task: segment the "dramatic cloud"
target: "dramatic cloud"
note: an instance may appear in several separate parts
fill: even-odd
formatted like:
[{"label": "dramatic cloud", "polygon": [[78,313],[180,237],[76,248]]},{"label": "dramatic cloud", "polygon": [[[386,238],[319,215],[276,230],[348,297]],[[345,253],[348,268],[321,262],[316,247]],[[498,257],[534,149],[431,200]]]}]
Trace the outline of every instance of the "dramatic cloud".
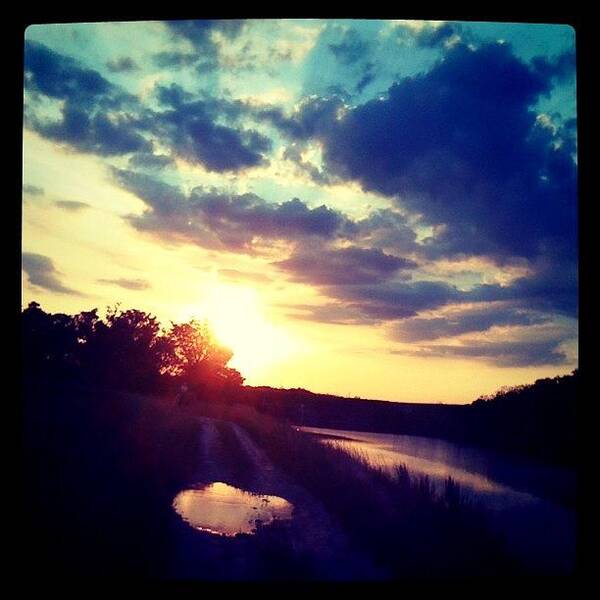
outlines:
[{"label": "dramatic cloud", "polygon": [[[440,317],[448,322],[422,320],[417,322],[416,329],[411,331],[411,324],[400,326],[399,331],[404,331],[409,335],[422,326],[424,332],[429,324],[434,332],[436,326],[450,332],[454,326],[457,336],[466,327],[490,323],[490,327],[494,324],[509,324],[510,319],[527,321],[533,324],[546,320],[546,315],[563,315],[569,317],[577,317],[577,274],[569,271],[567,264],[562,274],[540,268],[534,276],[518,278],[509,285],[489,284],[477,284],[468,289],[460,289],[441,280],[425,281],[385,281],[364,286],[344,285],[327,286],[321,291],[345,306],[349,305],[369,319],[392,320],[413,317],[424,311],[434,310],[452,304],[507,302],[511,305],[506,313],[498,312],[490,304],[489,311],[483,307],[479,313],[466,314],[454,324],[447,316]],[[545,315],[532,315],[531,310]],[[500,320],[496,323],[491,323],[496,318]]]},{"label": "dramatic cloud", "polygon": [[98,279],[97,282],[105,284],[114,285],[125,289],[138,291],[139,290],[146,290],[150,288],[151,284],[144,279],[139,278],[135,279],[120,278],[118,279]]},{"label": "dramatic cloud", "polygon": [[347,109],[341,98],[337,96],[327,97],[310,96],[300,102],[291,116],[286,115],[284,111],[277,107],[263,108],[255,110],[255,117],[270,122],[284,133],[293,139],[304,141],[314,138],[320,138],[325,139],[328,131],[337,127],[337,120]]},{"label": "dramatic cloud", "polygon": [[441,281],[416,281],[412,282],[396,281],[391,281],[372,285],[338,285],[325,287],[324,290],[329,296],[347,304],[358,310],[365,316],[371,319],[388,320],[400,319],[413,316],[423,311],[437,308],[453,302],[465,301],[465,294],[453,286]]},{"label": "dramatic cloud", "polygon": [[183,240],[208,247],[220,247],[225,250],[251,252],[259,240],[275,240],[294,241],[311,236],[323,239],[334,239],[352,224],[338,211],[323,206],[311,208],[297,198],[278,204],[270,203],[253,193],[235,195],[197,187],[188,196],[177,188],[140,173],[115,169],[113,173],[119,184],[136,195],[148,205],[149,209],[140,216],[131,216],[127,218],[134,227],[171,238]]},{"label": "dramatic cloud", "polygon": [[461,309],[452,311],[439,317],[419,318],[419,317],[403,320],[395,326],[391,333],[393,338],[406,342],[416,342],[457,336],[467,333],[486,331],[495,326],[523,326],[543,323],[549,320],[548,316],[504,306],[497,306],[493,304],[485,304],[466,309]]},{"label": "dramatic cloud", "polygon": [[546,79],[554,80],[560,83],[573,79],[576,72],[576,59],[574,50],[570,50],[562,53],[550,60],[539,57],[533,58],[533,66],[540,76]]},{"label": "dramatic cloud", "polygon": [[203,164],[208,170],[220,172],[240,170],[261,165],[267,162],[265,154],[271,150],[272,144],[270,139],[252,129],[240,129],[215,122],[219,115],[232,116],[239,116],[240,105],[221,103],[208,99],[193,99],[179,86],[172,84],[169,88],[158,86],[157,91],[159,100],[166,109],[153,115],[152,127],[156,135],[164,142],[168,142],[175,153],[188,162]]},{"label": "dramatic cloud", "polygon": [[393,353],[428,357],[469,358],[476,359],[482,359],[501,367],[524,367],[548,365],[559,365],[567,362],[567,356],[559,347],[563,339],[548,340],[480,341],[469,341],[456,345],[440,345],[421,347],[416,351],[393,351]]},{"label": "dramatic cloud", "polygon": [[565,260],[560,257],[553,257],[534,264],[535,270],[533,275],[516,279],[511,285],[504,286],[485,284],[478,286],[470,292],[471,301],[486,301],[507,300],[526,308],[530,308],[576,317],[578,312],[578,269],[576,264],[569,260]]},{"label": "dramatic cloud", "polygon": [[202,52],[209,52],[214,51],[214,46],[213,33],[218,32],[229,38],[234,38],[240,33],[245,21],[232,19],[226,20],[217,20],[203,19],[201,20],[185,20],[169,21],[167,24],[175,34],[184,38],[191,42],[195,49]]},{"label": "dramatic cloud", "polygon": [[453,23],[443,23],[436,26],[431,24],[426,24],[420,29],[412,33],[416,45],[425,48],[432,48],[443,45],[462,33],[460,25]]},{"label": "dramatic cloud", "polygon": [[325,167],[336,176],[360,182],[365,189],[389,196],[433,225],[441,226],[436,237],[429,240],[428,251],[432,257],[459,254],[485,254],[501,260],[511,256],[535,257],[549,246],[558,246],[572,255],[576,247],[576,173],[573,131],[564,126],[551,127],[532,110],[536,102],[551,89],[551,77],[540,68],[543,58],[534,69],[516,58],[507,44],[488,44],[475,50],[457,43],[434,68],[423,74],[403,79],[391,87],[382,99],[377,98],[354,108],[345,107],[339,98],[308,98],[290,118],[273,110],[261,113],[290,137],[301,140],[317,138],[322,142]]},{"label": "dramatic cloud", "polygon": [[327,185],[332,182],[332,178],[326,173],[313,164],[303,158],[302,153],[302,147],[294,143],[293,143],[286,147],[283,154],[283,158],[292,162],[298,166],[300,171],[305,173],[315,183],[321,185]]},{"label": "dramatic cloud", "polygon": [[62,102],[60,120],[54,120],[40,117],[31,105],[26,104],[25,117],[26,125],[49,139],[68,144],[82,152],[89,152],[104,156],[118,155],[139,151],[151,151],[152,145],[139,133],[139,125],[134,117],[121,111],[126,106],[136,105],[134,98],[115,87],[96,71],[81,67],[75,60],[55,52],[36,42],[27,41],[25,45],[25,87],[32,93],[34,107],[39,93]]},{"label": "dramatic cloud", "polygon": [[113,115],[112,118],[99,113],[92,116],[68,103],[63,110],[63,118],[61,122],[45,124],[37,123],[35,129],[44,136],[59,142],[67,143],[83,152],[88,152],[104,156],[118,155],[141,151],[150,151],[152,146],[147,140],[135,131],[135,127],[130,118],[124,115]]},{"label": "dramatic cloud", "polygon": [[60,294],[78,294],[80,293],[62,284],[60,272],[56,268],[52,260],[48,257],[40,254],[23,252],[22,257],[22,267],[27,275],[30,284]]},{"label": "dramatic cloud", "polygon": [[278,267],[291,274],[293,280],[318,285],[355,285],[376,283],[389,279],[400,270],[414,268],[415,263],[407,259],[386,254],[376,249],[364,249],[356,247],[332,248],[317,248],[304,247],[299,249],[288,259],[274,263]]},{"label": "dramatic cloud", "polygon": [[365,244],[383,249],[387,249],[392,252],[418,252],[420,248],[416,241],[417,236],[414,229],[403,214],[390,209],[381,209],[373,211],[367,218],[359,220],[355,223],[355,238]]},{"label": "dramatic cloud", "polygon": [[57,53],[39,43],[27,40],[25,44],[25,84],[27,88],[53,98],[64,100],[76,101],[81,105],[88,105],[99,100],[107,100],[114,87],[107,80],[94,70],[81,67],[74,59]]},{"label": "dramatic cloud", "polygon": [[[27,41],[25,51],[25,84],[32,97],[26,105],[25,124],[47,138],[69,145],[82,152],[94,153],[100,156],[115,156],[135,153],[134,164],[159,167],[170,163],[170,157],[153,155],[153,139],[170,147],[173,153],[192,164],[201,164],[209,170],[219,172],[236,171],[268,163],[266,156],[272,146],[271,140],[255,130],[221,123],[220,119],[235,119],[242,114],[242,104],[222,102],[207,98],[197,99],[173,83],[169,88],[157,86],[157,94],[162,110],[155,111],[142,104],[138,98],[124,92],[109,82],[96,71],[81,67],[75,60],[55,52],[36,42]],[[61,102],[59,119],[41,116],[44,112],[35,109],[40,94]]]},{"label": "dramatic cloud", "polygon": [[242,30],[244,22],[240,20],[205,20],[190,20],[170,21],[167,24],[174,36],[183,38],[192,44],[198,56],[199,61],[198,68],[199,72],[204,72],[212,70],[218,67],[218,45],[215,40],[215,32],[230,40],[236,37]]}]

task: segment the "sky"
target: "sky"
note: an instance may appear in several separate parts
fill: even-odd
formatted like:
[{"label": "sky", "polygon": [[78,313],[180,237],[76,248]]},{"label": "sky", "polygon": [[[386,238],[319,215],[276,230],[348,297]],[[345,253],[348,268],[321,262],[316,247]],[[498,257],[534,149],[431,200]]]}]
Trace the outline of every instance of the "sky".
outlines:
[{"label": "sky", "polygon": [[318,392],[395,401],[465,403],[503,387],[570,372],[578,365],[577,123],[574,30],[566,25],[384,20],[200,20],[31,25],[24,38],[22,305],[35,300],[47,311],[71,314],[116,304],[152,313],[164,324],[207,318],[219,340],[235,353],[229,365],[240,370],[247,384],[305,388]]}]

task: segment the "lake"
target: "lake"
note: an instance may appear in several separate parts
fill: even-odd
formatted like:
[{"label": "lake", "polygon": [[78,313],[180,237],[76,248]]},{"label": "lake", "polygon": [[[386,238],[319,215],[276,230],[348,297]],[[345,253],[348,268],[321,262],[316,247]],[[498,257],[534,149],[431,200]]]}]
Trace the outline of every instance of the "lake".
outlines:
[{"label": "lake", "polygon": [[322,441],[362,455],[368,462],[391,472],[396,466],[405,465],[412,474],[428,476],[435,488],[440,489],[447,477],[452,477],[459,485],[464,496],[483,505],[488,511],[491,527],[504,538],[511,552],[529,568],[549,570],[562,573],[571,572],[575,563],[576,524],[575,501],[575,471],[548,466],[482,449],[458,445],[444,440],[414,436],[302,427],[304,431],[320,436]]}]

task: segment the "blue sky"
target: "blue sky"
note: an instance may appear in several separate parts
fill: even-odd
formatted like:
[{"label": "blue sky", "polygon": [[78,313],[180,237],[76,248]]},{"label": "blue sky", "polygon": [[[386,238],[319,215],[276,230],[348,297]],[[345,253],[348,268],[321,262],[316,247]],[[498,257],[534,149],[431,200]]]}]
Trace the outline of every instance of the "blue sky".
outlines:
[{"label": "blue sky", "polygon": [[[24,190],[24,300],[39,299],[47,309],[72,312],[117,301],[152,311],[165,320],[207,315],[237,356],[238,366],[250,383],[309,387],[316,390],[392,399],[466,401],[505,385],[572,370],[577,364],[577,215],[575,33],[564,25],[362,20],[245,20],[33,25],[25,35]],[[256,357],[256,337],[271,340],[263,361]]]}]

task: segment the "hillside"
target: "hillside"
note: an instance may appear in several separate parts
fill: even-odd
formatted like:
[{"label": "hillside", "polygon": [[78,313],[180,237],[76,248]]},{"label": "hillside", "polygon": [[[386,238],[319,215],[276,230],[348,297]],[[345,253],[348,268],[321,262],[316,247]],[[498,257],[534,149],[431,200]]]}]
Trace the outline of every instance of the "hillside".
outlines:
[{"label": "hillside", "polygon": [[246,386],[240,391],[245,401],[261,411],[306,426],[435,437],[527,456],[541,461],[568,466],[575,465],[575,412],[579,373],[576,369],[571,375],[538,380],[534,384],[502,389],[494,395],[480,398],[468,405],[426,404],[369,400],[314,393],[304,389],[278,389],[265,386],[255,387]]}]

